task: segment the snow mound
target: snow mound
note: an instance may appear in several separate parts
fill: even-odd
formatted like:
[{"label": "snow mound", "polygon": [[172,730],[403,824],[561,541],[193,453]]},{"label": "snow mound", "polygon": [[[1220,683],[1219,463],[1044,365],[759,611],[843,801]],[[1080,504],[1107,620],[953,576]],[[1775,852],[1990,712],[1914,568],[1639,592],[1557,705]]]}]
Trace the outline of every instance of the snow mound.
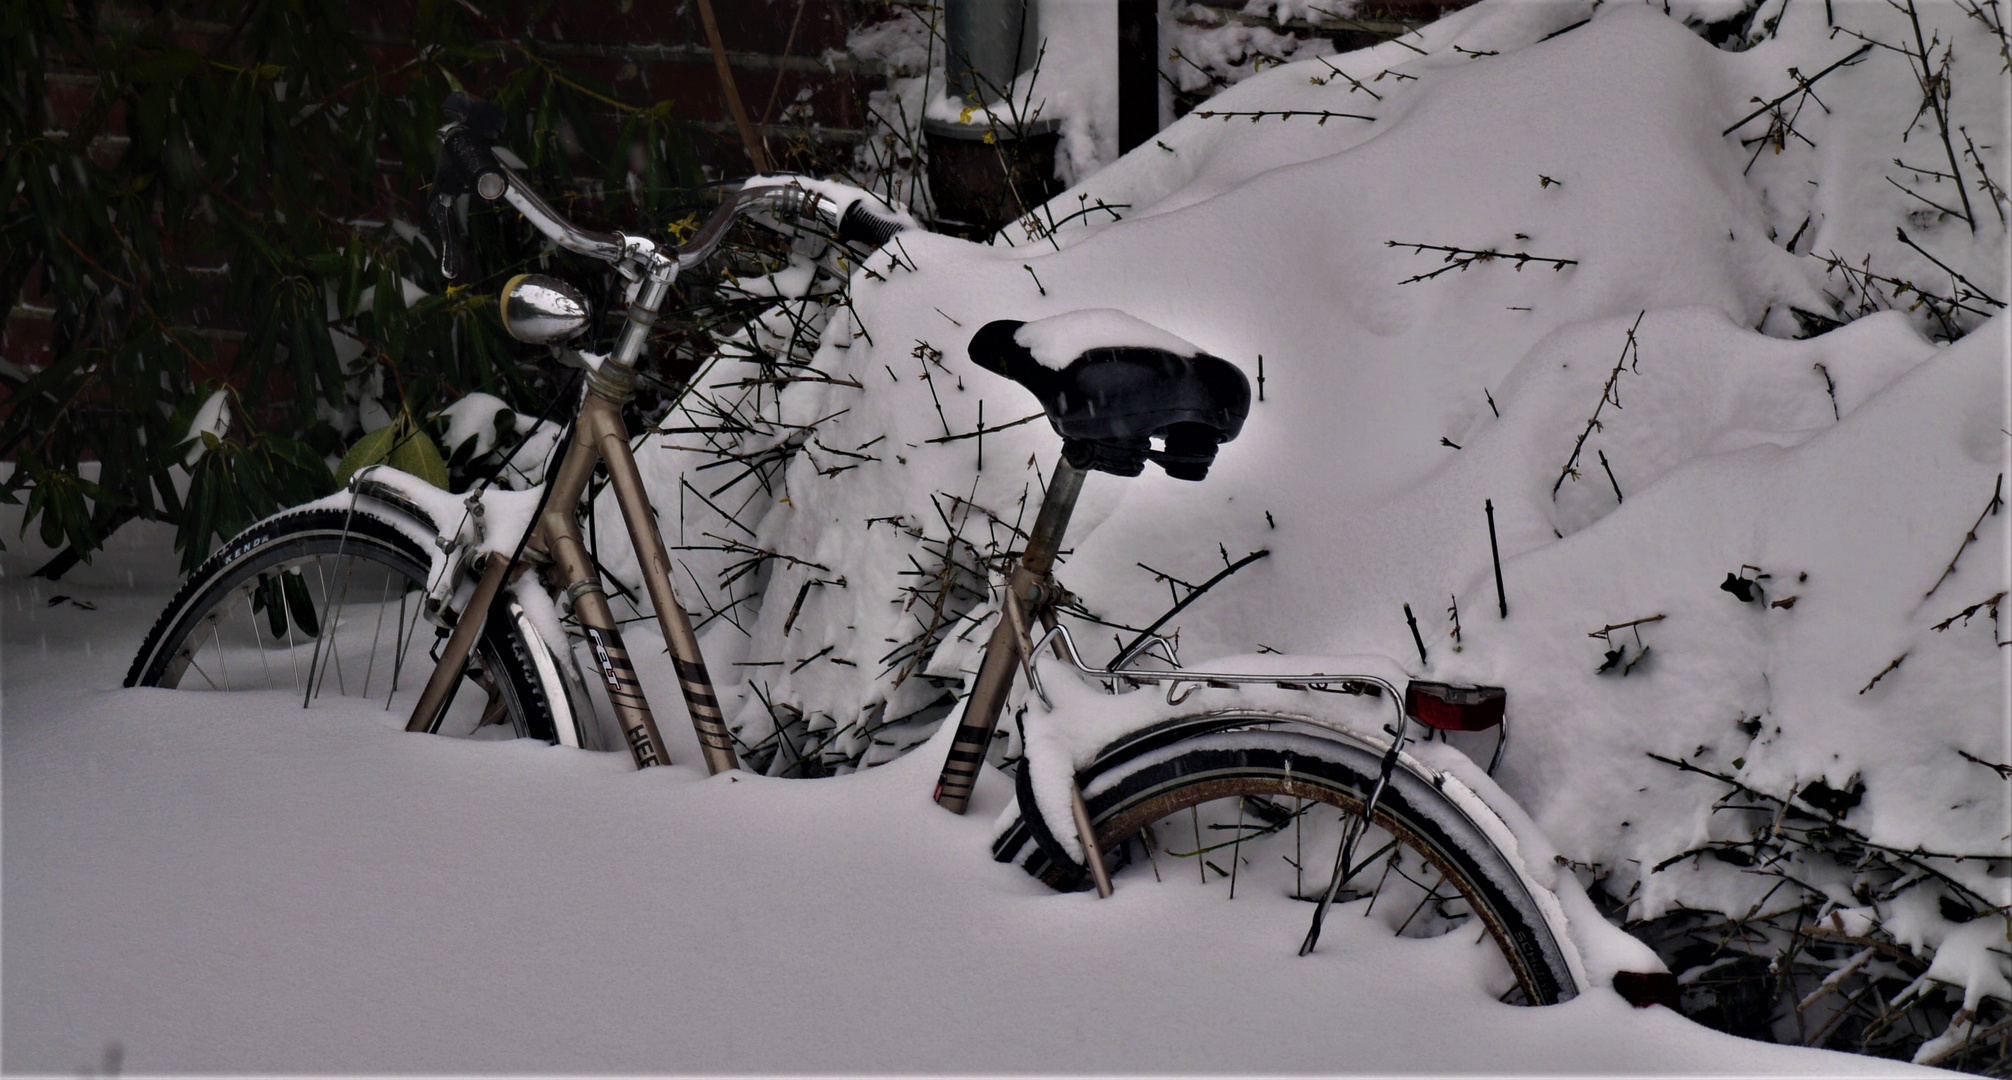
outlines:
[{"label": "snow mound", "polygon": [[[1746,912],[1780,880],[1737,863],[1785,827],[1727,802],[1742,789],[1821,816],[1880,850],[1974,856],[1940,866],[1948,882],[1876,902],[1836,873],[1805,885],[1927,950],[1960,950],[1936,968],[1975,995],[2000,993],[2012,959],[1971,947],[2010,905],[2005,703],[2011,686],[1996,605],[2008,587],[2006,515],[1985,512],[2007,453],[2006,318],[1983,322],[2007,290],[2005,234],[1980,193],[1975,228],[1920,201],[1957,198],[1929,173],[1892,168],[1918,91],[1902,60],[1834,36],[1822,5],[1788,4],[1744,52],[1722,52],[1651,5],[1486,2],[1375,49],[1277,67],[1236,85],[988,246],[914,233],[853,278],[851,302],[826,328],[812,378],[793,381],[776,406],[795,431],[788,465],[737,485],[674,439],[645,446],[643,470],[677,512],[686,577],[717,592],[696,598],[730,717],[748,745],[806,750],[844,768],[886,760],[925,738],[970,680],[997,612],[988,592],[1029,526],[1059,445],[1021,390],[968,364],[965,343],[985,323],[1121,312],[1239,366],[1259,390],[1249,421],[1203,484],[1091,476],[1058,575],[1085,605],[1078,640],[1151,623],[1183,592],[1246,552],[1268,550],[1177,618],[1183,656],[1383,654],[1415,674],[1505,685],[1516,732],[1499,779],[1566,856],[1639,918],[1680,909]],[[1932,33],[1981,66],[1960,68],[1947,106],[1954,124],[1996,131],[1995,39],[1951,5],[1923,10]],[[1849,30],[1900,40],[1907,22],[1869,4],[1835,10]],[[1880,281],[1912,281],[1968,306],[1899,303]],[[1795,115],[1793,70],[1828,73]],[[1402,610],[1417,611],[1430,662],[1418,664]],[[1507,588],[1505,619],[1495,597],[1490,512]],[[1792,136],[1754,108],[1780,98]],[[1908,922],[1912,903],[1956,914]],[[1083,343],[1057,329],[1056,356]]]}]

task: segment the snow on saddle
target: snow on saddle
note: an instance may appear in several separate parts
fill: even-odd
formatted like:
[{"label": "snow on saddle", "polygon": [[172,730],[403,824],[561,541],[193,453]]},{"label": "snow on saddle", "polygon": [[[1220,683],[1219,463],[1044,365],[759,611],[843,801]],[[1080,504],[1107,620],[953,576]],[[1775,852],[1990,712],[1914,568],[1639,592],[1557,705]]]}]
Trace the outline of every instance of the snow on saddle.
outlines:
[{"label": "snow on saddle", "polygon": [[1236,438],[1248,413],[1251,397],[1248,380],[1234,365],[1142,320],[1111,309],[1088,309],[1031,322],[999,319],[982,327],[969,342],[968,353],[976,365],[1020,383],[1037,397],[1056,432],[1064,438],[1063,455],[1076,467],[1126,476],[1138,476],[1149,458],[1176,479],[1199,481],[1205,477],[1220,445]]}]

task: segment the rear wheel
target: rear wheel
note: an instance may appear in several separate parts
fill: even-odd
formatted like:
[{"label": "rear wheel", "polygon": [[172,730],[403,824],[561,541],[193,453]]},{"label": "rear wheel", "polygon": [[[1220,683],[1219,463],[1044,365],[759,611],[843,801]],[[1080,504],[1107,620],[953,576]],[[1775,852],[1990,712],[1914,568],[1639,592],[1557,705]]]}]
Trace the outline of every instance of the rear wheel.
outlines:
[{"label": "rear wheel", "polygon": [[[400,528],[397,511],[368,504],[351,509],[316,509],[278,515],[233,538],[192,574],[158,619],[131,666],[124,685],[216,692],[288,691],[301,702],[331,695],[383,699],[386,709],[418,692],[431,668],[428,645],[435,636],[419,616],[431,560],[414,533],[431,533],[423,527]],[[447,734],[555,739],[553,713],[532,662],[537,642],[527,639],[504,602],[498,602],[477,643],[465,683],[440,729]]]},{"label": "rear wheel", "polygon": [[[1201,884],[1247,896],[1262,891],[1314,902],[1326,888],[1345,827],[1360,814],[1380,772],[1381,752],[1281,718],[1250,714],[1218,714],[1174,720],[1110,746],[1077,777],[1101,849],[1123,884]],[[1355,855],[1358,868],[1336,899],[1402,937],[1431,937],[1465,931],[1470,938],[1490,937],[1509,969],[1494,989],[1514,978],[1503,999],[1533,1006],[1569,1000],[1579,989],[1557,931],[1519,868],[1433,779],[1400,766],[1394,773]],[[999,837],[994,852],[1061,890],[1083,888],[1088,870],[1056,837],[1076,835],[1068,817],[1043,818],[1025,768],[1019,782],[1020,818]]]}]

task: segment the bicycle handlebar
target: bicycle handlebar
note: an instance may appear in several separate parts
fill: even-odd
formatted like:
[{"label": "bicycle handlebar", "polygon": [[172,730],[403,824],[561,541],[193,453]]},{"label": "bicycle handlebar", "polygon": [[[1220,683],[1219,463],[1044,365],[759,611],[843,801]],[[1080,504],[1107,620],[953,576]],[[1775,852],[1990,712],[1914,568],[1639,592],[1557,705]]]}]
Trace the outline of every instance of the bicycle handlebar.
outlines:
[{"label": "bicycle handlebar", "polygon": [[498,169],[506,182],[501,195],[542,233],[565,250],[611,263],[620,261],[630,247],[621,234],[596,231],[580,227],[554,209],[512,170],[499,162]]},{"label": "bicycle handlebar", "polygon": [[[634,253],[655,252],[654,246],[642,238],[582,228],[557,211],[496,155],[486,142],[502,132],[504,114],[495,106],[456,92],[442,105],[447,125],[443,127],[429,212],[441,241],[442,273],[452,280],[466,268],[465,246],[453,210],[453,199],[470,192],[488,201],[507,200],[550,240],[570,251],[616,265]],[[909,225],[905,220],[870,210],[864,197],[848,201],[841,210],[836,201],[796,181],[758,184],[750,180],[710,215],[691,240],[675,249],[675,262],[682,271],[711,255],[736,217],[763,211],[786,217],[814,218],[844,243],[880,246]]]}]

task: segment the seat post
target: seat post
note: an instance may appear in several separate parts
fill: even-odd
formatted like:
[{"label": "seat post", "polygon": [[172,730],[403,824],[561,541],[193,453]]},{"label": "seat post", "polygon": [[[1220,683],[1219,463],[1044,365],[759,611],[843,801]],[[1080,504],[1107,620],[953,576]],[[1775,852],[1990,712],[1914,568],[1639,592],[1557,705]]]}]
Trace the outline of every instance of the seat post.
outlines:
[{"label": "seat post", "polygon": [[1065,456],[1059,456],[1049,482],[1044,500],[1038,512],[1028,544],[1019,562],[1024,569],[1037,578],[1046,578],[1050,573],[1087,472],[1073,466]]},{"label": "seat post", "polygon": [[[1021,662],[1021,641],[1003,604],[1029,604],[1032,587],[1047,582],[1086,474],[1063,458],[1058,459],[1026,548],[1009,576],[1000,616],[991,636],[933,795],[937,802],[957,814],[965,812],[981,766],[991,746],[998,720]],[[1049,606],[1053,599],[1045,596],[1030,605],[1045,624],[1053,619]]]}]

